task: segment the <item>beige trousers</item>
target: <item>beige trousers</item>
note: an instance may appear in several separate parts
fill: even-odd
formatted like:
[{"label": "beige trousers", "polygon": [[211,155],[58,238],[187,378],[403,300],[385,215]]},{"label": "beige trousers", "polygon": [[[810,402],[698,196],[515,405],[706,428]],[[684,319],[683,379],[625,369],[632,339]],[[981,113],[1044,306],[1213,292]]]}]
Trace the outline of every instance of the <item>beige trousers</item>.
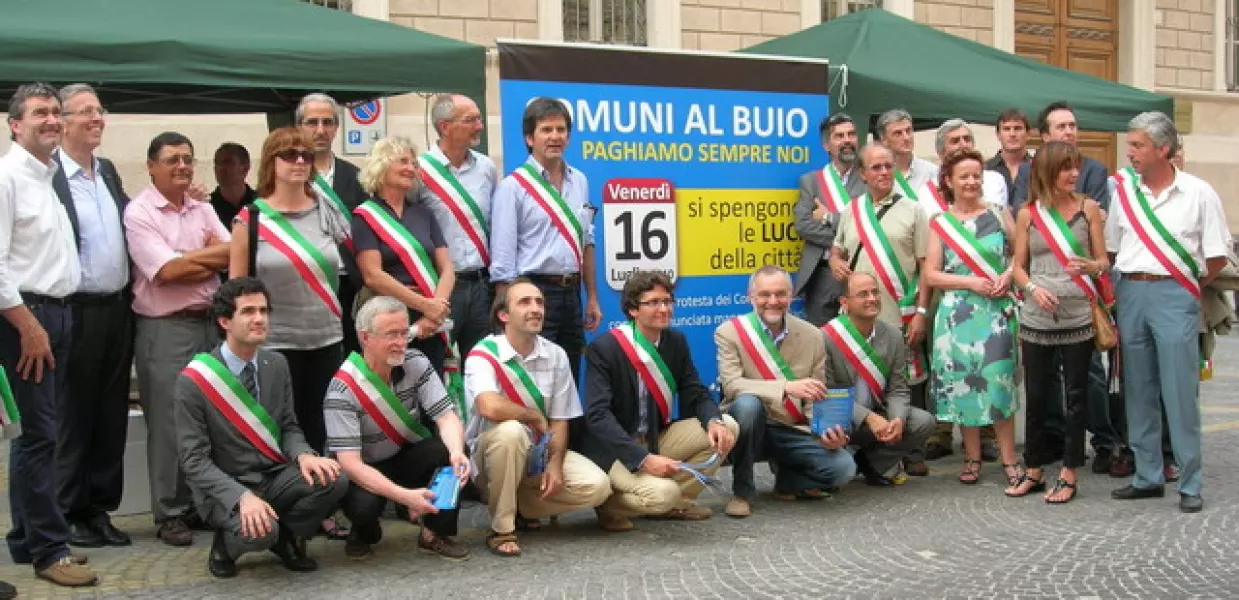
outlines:
[{"label": "beige trousers", "polygon": [[[669,478],[665,478],[643,473],[632,473],[617,460],[612,465],[609,471],[610,482],[614,492],[599,510],[609,515],[626,517],[665,513],[673,509],[686,507],[702,492],[703,486],[690,473],[680,472]],[[693,463],[704,461],[713,453],[707,433],[696,418],[679,420],[661,433],[658,444],[660,455],[674,460]],[[723,425],[735,436],[739,434],[739,425],[730,415],[722,414]],[[718,464],[704,472],[711,475],[719,468]]]},{"label": "beige trousers", "polygon": [[526,476],[528,458],[532,445],[528,431],[522,423],[515,421],[506,421],[493,426],[478,437],[473,458],[478,468],[477,486],[486,496],[492,518],[491,528],[498,533],[510,533],[514,531],[517,512],[527,518],[541,518],[577,510],[598,507],[611,493],[611,486],[606,474],[590,460],[572,451],[567,451],[563,463],[564,485],[558,492],[546,499],[540,497],[541,476]]}]

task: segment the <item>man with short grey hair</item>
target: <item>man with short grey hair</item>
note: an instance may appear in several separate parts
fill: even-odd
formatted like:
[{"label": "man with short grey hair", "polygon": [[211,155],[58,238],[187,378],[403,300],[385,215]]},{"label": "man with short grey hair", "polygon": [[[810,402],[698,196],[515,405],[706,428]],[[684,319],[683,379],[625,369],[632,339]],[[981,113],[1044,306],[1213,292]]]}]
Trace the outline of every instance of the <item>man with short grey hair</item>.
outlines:
[{"label": "man with short grey hair", "polygon": [[914,152],[915,136],[913,117],[905,109],[891,109],[881,114],[876,121],[876,132],[879,141],[893,153],[896,167],[896,188],[905,188],[900,192],[909,198],[928,181],[937,176],[937,167],[933,163],[915,156]]},{"label": "man with short grey hair", "polygon": [[[975,138],[969,124],[963,119],[954,118],[946,121],[938,128],[935,138],[935,148],[941,165],[949,155],[957,151],[975,149]],[[939,188],[939,171],[936,167],[933,177],[921,188],[917,190],[917,199],[930,217],[947,210],[948,207]],[[995,171],[983,170],[982,192],[984,201],[995,206],[1006,207],[1008,200],[1007,185],[1004,177]]]}]

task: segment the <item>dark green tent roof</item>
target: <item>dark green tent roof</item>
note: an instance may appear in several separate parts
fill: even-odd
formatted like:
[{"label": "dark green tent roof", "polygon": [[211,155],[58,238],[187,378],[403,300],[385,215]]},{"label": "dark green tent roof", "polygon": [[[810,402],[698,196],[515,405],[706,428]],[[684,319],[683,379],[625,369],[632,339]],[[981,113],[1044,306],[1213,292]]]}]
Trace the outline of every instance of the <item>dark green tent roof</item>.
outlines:
[{"label": "dark green tent roof", "polygon": [[[1168,97],[1041,63],[936,30],[881,9],[865,10],[742,50],[742,52],[830,59],[832,111],[844,111],[863,122],[891,108],[906,108],[916,119],[918,128],[935,126],[946,119],[958,117],[974,122],[990,123],[1006,108],[1019,107],[1032,116],[1052,102],[1065,100],[1072,106],[1082,130],[1125,131],[1129,120],[1140,112],[1155,110],[1172,115],[1173,103]],[[842,90],[844,65],[848,87]]]},{"label": "dark green tent roof", "polygon": [[0,96],[7,98],[18,84],[41,80],[58,84],[85,82],[96,86],[106,106],[116,112],[153,113],[231,113],[280,112],[289,110],[305,93],[323,91],[342,101],[366,99],[414,91],[464,93],[482,101],[485,87],[483,47],[295,0],[5,0],[0,11]]}]

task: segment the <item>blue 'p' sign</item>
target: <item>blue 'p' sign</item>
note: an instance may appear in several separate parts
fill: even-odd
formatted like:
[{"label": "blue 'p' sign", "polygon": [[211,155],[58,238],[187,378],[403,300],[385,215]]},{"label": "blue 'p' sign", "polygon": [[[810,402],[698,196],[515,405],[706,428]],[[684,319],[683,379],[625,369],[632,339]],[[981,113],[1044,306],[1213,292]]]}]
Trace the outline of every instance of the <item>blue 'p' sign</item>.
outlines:
[{"label": "blue 'p' sign", "polygon": [[351,144],[358,144],[362,143],[362,133],[356,130],[348,131],[348,142]]}]

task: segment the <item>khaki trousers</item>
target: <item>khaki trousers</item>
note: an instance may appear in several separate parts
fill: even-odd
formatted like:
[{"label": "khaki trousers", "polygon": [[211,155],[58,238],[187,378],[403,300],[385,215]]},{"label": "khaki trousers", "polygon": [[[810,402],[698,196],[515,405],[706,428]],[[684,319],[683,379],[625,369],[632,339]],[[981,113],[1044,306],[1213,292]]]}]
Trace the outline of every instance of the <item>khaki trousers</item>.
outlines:
[{"label": "khaki trousers", "polygon": [[[688,472],[680,472],[669,478],[665,478],[643,473],[632,473],[617,460],[609,470],[610,482],[614,492],[599,510],[609,515],[628,517],[664,513],[676,508],[685,508],[699,495],[704,487]],[[696,418],[678,420],[660,434],[658,445],[660,454],[673,460],[694,463],[704,461],[713,453],[707,433]],[[739,424],[729,415],[723,414],[722,418],[724,425],[734,436],[738,436]],[[711,475],[718,469],[725,456],[714,466],[704,472]]]},{"label": "khaki trousers", "polygon": [[602,504],[611,493],[611,486],[606,474],[590,460],[572,451],[567,451],[563,463],[564,485],[557,493],[546,499],[540,497],[541,476],[526,476],[527,462],[532,445],[528,431],[522,423],[515,421],[506,421],[493,426],[478,437],[474,457],[478,470],[477,485],[486,496],[492,518],[491,529],[500,533],[512,533],[515,529],[515,518],[518,512],[525,518],[541,518],[577,510],[594,508]]}]

